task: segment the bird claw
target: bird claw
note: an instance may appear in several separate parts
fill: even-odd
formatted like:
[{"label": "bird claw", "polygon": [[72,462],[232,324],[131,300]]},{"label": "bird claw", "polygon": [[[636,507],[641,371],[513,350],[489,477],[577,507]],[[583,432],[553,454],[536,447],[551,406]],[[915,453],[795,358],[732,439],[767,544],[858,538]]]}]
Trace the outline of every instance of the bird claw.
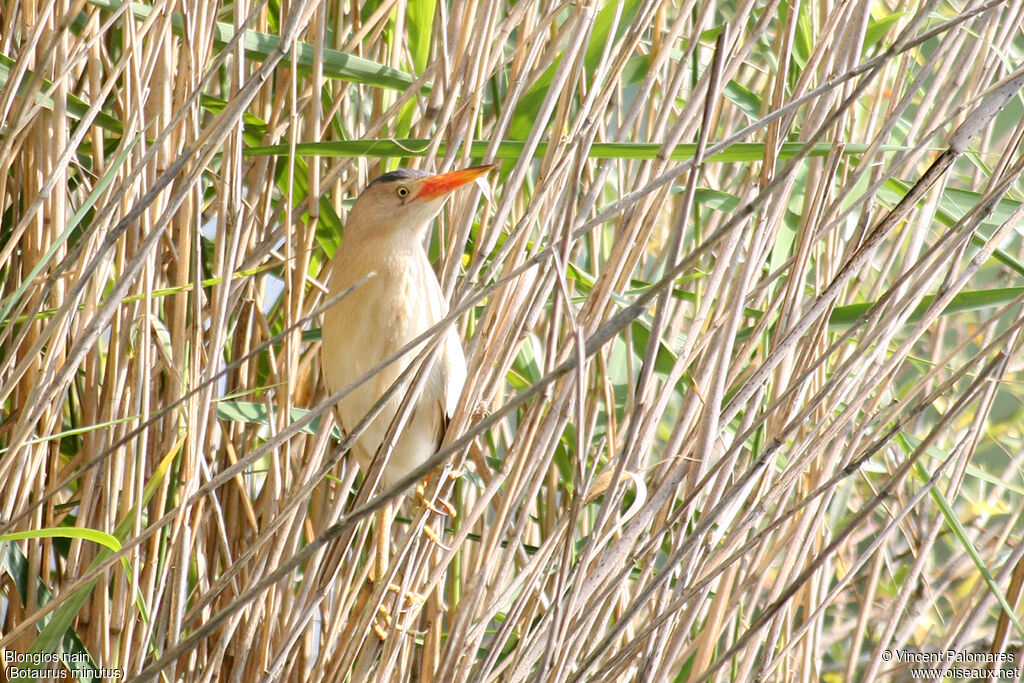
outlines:
[{"label": "bird claw", "polygon": [[423,533],[426,538],[443,550],[450,552],[451,548],[443,543],[441,539],[433,528],[429,526],[423,526]]},{"label": "bird claw", "polygon": [[[427,497],[426,492],[426,479],[417,485],[416,492],[416,500],[423,508],[436,514],[448,517],[455,517],[456,511],[452,504],[442,499],[438,499],[436,503],[432,503]],[[436,531],[430,525],[425,525],[422,530],[427,539],[443,550],[450,551],[450,547],[444,544]]]},{"label": "bird claw", "polygon": [[418,503],[426,509],[437,514],[448,517],[455,517],[456,511],[452,504],[444,500],[440,499],[436,501],[436,505],[430,501],[427,497],[425,489],[425,482],[421,482],[417,485],[416,492],[416,498]]},{"label": "bird claw", "polygon": [[404,590],[398,585],[394,583],[390,583],[388,586],[388,591],[394,593],[402,595],[411,605],[422,605],[427,598],[421,594],[408,590]]},{"label": "bird claw", "polygon": [[[373,620],[372,629],[377,636],[382,642],[387,640],[389,636],[389,630],[392,624],[392,620],[389,613],[383,605],[378,610],[378,615]],[[383,612],[384,626],[382,626],[378,620],[381,616]]]},{"label": "bird claw", "polygon": [[[371,627],[373,631],[382,642],[387,640],[391,631],[405,632],[409,631],[408,627],[394,623],[390,610],[387,605],[382,604],[378,607],[377,614],[373,620]],[[425,603],[427,597],[409,590],[404,590],[396,584],[390,583],[387,587],[387,591],[401,595],[411,606],[419,606]],[[401,611],[405,611],[406,607],[403,607]]]}]

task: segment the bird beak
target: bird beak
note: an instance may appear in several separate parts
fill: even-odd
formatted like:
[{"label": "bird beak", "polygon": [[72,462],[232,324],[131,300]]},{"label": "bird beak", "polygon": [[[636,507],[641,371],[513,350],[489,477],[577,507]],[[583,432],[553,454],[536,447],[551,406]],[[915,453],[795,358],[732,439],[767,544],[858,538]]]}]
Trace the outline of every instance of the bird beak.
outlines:
[{"label": "bird beak", "polygon": [[421,182],[419,191],[413,199],[417,200],[432,200],[444,195],[477,179],[496,167],[496,165],[482,165],[440,174],[424,178]]}]

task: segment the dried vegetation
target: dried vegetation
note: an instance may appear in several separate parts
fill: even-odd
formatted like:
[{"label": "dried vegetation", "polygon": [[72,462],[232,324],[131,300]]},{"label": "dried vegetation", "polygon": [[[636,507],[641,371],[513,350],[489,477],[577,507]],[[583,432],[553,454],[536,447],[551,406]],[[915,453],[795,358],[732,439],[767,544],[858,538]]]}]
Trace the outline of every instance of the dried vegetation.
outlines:
[{"label": "dried vegetation", "polygon": [[[1022,197],[1024,4],[1010,0],[849,2],[319,2],[28,0],[0,3],[0,535],[0,647],[10,652],[72,652],[88,666],[120,667],[133,680],[734,681],[907,680],[906,666],[885,651],[1011,653],[1020,667],[1024,426]],[[430,248],[470,356],[470,378],[440,460],[466,471],[460,480],[436,475],[431,489],[458,509],[448,520],[405,503],[393,537],[393,590],[371,581],[373,510],[406,492],[360,490],[361,474],[346,462],[319,379],[321,269],[342,236],[347,201],[377,172],[401,164],[437,170],[497,160],[492,199],[467,191],[444,212]],[[426,541],[422,527],[436,528],[444,546]]]}]

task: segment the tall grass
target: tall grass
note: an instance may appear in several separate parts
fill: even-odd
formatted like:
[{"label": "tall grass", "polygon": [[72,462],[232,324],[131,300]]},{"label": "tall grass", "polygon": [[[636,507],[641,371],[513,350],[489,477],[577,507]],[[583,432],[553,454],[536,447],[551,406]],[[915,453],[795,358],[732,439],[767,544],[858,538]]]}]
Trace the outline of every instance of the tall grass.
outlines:
[{"label": "tall grass", "polygon": [[[908,652],[1001,653],[1018,674],[1024,657],[1020,599],[1024,576],[1024,413],[1022,217],[1024,5],[1014,2],[533,2],[207,3],[31,0],[0,5],[0,535],[0,649],[13,655],[64,653],[63,664],[10,664],[22,668],[116,669],[130,680],[715,681],[909,680]],[[469,356],[469,379],[427,488],[457,511],[446,518],[413,503],[408,484],[372,491],[346,453],[318,375],[324,266],[342,238],[348,203],[374,175],[399,165],[438,170],[491,161],[502,164],[489,192],[466,190],[444,211],[429,247]],[[374,511],[390,501],[401,503],[386,578],[375,580]]]}]

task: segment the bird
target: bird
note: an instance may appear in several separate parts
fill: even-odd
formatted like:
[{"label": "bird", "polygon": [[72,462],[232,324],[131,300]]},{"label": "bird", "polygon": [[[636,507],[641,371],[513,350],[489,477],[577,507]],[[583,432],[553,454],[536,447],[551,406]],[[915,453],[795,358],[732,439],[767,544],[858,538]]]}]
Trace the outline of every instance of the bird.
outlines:
[{"label": "bird", "polygon": [[[327,291],[329,299],[353,288],[324,311],[320,357],[324,386],[332,395],[347,387],[443,319],[450,310],[424,246],[432,225],[451,193],[488,173],[495,165],[483,165],[437,174],[402,167],[375,178],[357,197],[347,217],[341,242],[329,265]],[[406,422],[381,473],[380,483],[386,490],[436,453],[465,383],[467,371],[465,354],[454,324],[444,333]],[[345,433],[352,431],[423,349],[424,341],[338,400],[334,407],[336,419]],[[408,380],[351,446],[351,453],[365,475],[381,447],[412,380]]]}]

